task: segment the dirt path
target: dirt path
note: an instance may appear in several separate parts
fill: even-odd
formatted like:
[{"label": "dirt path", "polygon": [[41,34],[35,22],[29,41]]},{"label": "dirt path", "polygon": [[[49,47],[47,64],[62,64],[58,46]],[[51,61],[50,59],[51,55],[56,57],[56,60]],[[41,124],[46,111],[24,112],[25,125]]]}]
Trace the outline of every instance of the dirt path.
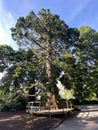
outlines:
[{"label": "dirt path", "polygon": [[98,105],[85,105],[83,107],[83,105],[79,107],[83,110],[75,116],[76,117],[70,118],[66,120],[57,128],[54,130],[98,130]]},{"label": "dirt path", "polygon": [[0,130],[47,130],[52,127],[57,123],[60,122],[60,119],[56,118],[49,119],[48,117],[39,117],[33,118],[29,115],[28,115],[23,111],[19,111],[21,112],[1,112],[0,115]]},{"label": "dirt path", "polygon": [[25,130],[24,127],[25,129],[24,123],[25,125],[24,121],[25,123],[24,119],[26,119],[24,117],[25,115],[23,111],[19,112],[12,112],[14,113],[8,112],[1,112],[0,115],[0,130],[20,130],[24,129]]}]

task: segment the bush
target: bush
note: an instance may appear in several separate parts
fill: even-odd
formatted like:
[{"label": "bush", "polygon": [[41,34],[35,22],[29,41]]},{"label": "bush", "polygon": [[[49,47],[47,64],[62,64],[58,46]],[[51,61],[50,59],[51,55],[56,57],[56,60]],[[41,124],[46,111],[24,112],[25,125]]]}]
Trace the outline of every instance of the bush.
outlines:
[{"label": "bush", "polygon": [[20,93],[6,93],[4,96],[3,94],[1,98],[0,96],[2,102],[0,102],[0,111],[8,112],[9,111],[16,111],[25,109],[27,102],[27,96]]}]

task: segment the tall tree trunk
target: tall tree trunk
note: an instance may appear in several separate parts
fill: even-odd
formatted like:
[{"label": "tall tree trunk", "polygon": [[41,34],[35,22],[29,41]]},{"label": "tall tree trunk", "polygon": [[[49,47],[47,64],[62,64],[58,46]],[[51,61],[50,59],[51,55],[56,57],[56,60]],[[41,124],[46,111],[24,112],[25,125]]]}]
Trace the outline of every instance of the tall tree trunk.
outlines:
[{"label": "tall tree trunk", "polygon": [[57,103],[57,102],[54,90],[54,86],[52,86],[51,82],[52,84],[52,73],[51,60],[51,53],[49,49],[49,47],[47,47],[46,58],[46,71],[48,79],[47,85],[48,89],[47,94],[47,100],[46,107],[50,108],[51,109],[55,109],[53,108],[57,109],[58,108]]}]

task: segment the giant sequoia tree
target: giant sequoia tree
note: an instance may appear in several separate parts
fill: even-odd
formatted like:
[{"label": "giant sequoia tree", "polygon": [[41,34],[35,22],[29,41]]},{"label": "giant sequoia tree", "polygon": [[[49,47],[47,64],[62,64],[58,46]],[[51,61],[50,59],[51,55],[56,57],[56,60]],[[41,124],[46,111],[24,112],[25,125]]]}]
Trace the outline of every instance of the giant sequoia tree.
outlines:
[{"label": "giant sequoia tree", "polygon": [[[37,85],[40,89],[46,91],[42,91],[42,99],[44,99],[43,96],[44,95],[46,103],[45,104],[48,108],[50,104],[57,108],[58,108],[59,101],[57,97],[58,93],[58,90],[56,86],[57,80],[58,78],[64,86],[68,89],[74,89],[74,96],[79,102],[83,102],[83,100],[91,100],[92,97],[98,98],[98,32],[89,27],[85,26],[81,27],[78,29],[69,28],[64,21],[60,20],[59,16],[51,13],[49,10],[40,10],[38,16],[34,12],[30,12],[28,16],[19,18],[14,28],[11,29],[13,39],[16,40],[18,45],[19,45],[20,49],[16,51],[9,46],[5,45],[0,45],[0,72],[7,72],[0,82],[0,92],[3,92],[3,96],[0,97],[0,99],[4,99],[2,97],[10,97],[9,99],[12,107],[12,101],[14,101],[14,97],[18,98],[20,101],[20,96],[18,95],[24,96],[23,90],[27,88],[28,90],[33,87]],[[8,106],[9,100],[6,103],[6,98],[3,101],[5,100],[4,104]],[[65,74],[60,78],[62,70]],[[12,92],[12,96],[10,95]]]},{"label": "giant sequoia tree", "polygon": [[46,85],[47,97],[48,97],[47,100],[46,106],[49,106],[50,100],[57,109],[57,102],[55,94],[55,85],[53,85],[53,76],[52,65],[52,61],[56,59],[54,58],[61,56],[65,53],[66,49],[70,49],[70,45],[73,45],[77,43],[77,34],[78,34],[76,29],[69,28],[65,23],[64,21],[60,20],[59,16],[54,14],[51,14],[50,10],[47,10],[43,9],[39,11],[38,15],[36,15],[33,11],[29,13],[29,15],[24,18],[25,17],[20,17],[17,21],[17,22],[14,28],[11,28],[12,34],[13,39],[17,41],[17,43],[20,47],[25,49],[32,48],[36,50],[39,54],[43,55],[44,59],[46,73],[47,79],[45,85]]}]

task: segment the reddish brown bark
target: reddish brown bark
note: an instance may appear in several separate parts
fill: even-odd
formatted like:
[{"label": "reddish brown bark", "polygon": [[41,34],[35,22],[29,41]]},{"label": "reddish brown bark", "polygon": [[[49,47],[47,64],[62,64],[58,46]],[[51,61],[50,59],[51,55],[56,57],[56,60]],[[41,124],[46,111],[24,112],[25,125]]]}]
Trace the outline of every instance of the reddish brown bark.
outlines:
[{"label": "reddish brown bark", "polygon": [[46,106],[47,107],[51,108],[49,109],[55,109],[53,108],[57,109],[58,108],[57,103],[56,97],[54,91],[53,86],[51,86],[52,76],[52,70],[51,63],[50,58],[51,60],[51,54],[49,48],[50,47],[47,47],[46,58],[46,71],[48,79],[47,86],[47,87],[51,87],[48,89],[51,90],[47,92],[47,98],[48,96]]}]

